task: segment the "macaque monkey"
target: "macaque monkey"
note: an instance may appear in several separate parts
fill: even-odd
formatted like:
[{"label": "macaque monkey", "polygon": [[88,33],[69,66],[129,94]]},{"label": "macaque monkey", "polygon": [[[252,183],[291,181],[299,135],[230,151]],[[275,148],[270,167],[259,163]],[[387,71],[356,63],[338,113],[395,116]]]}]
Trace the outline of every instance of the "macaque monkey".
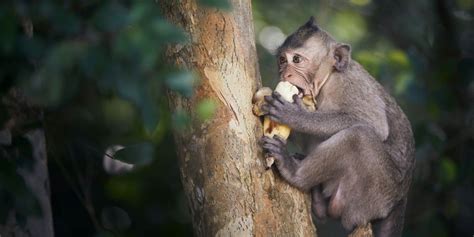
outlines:
[{"label": "macaque monkey", "polygon": [[[315,216],[322,219],[327,217],[340,218],[342,225],[349,231],[370,222],[375,225],[375,236],[400,236],[402,231],[408,190],[411,182],[414,165],[414,139],[409,121],[395,101],[371,75],[358,63],[350,58],[351,49],[349,45],[337,42],[326,32],[317,26],[312,16],[309,21],[287,38],[278,50],[277,56],[280,80],[289,82],[299,88],[299,94],[293,96],[293,103],[284,100],[277,92],[265,97],[266,103],[261,110],[273,121],[287,125],[293,130],[290,138],[301,147],[303,154],[288,154],[286,141],[277,136],[262,138],[262,145],[266,155],[274,158],[276,167],[283,178],[292,185],[302,190],[310,191],[312,195],[312,209]],[[302,98],[309,94],[317,103],[316,111],[307,110],[304,106]]]}]

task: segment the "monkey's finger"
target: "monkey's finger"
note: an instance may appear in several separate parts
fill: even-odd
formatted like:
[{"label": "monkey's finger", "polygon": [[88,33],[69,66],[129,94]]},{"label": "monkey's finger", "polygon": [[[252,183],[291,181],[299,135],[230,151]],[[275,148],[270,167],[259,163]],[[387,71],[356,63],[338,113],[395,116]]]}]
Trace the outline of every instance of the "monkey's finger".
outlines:
[{"label": "monkey's finger", "polygon": [[262,146],[264,150],[268,153],[281,153],[282,151],[282,150],[281,146],[269,143],[266,143]]},{"label": "monkey's finger", "polygon": [[276,153],[267,153],[266,157],[270,157],[274,158],[275,162],[280,161],[284,159],[285,159],[283,153],[279,152],[274,152]]},{"label": "monkey's finger", "polygon": [[262,136],[259,140],[259,142],[258,140],[259,145],[263,147],[263,145],[267,143],[271,143],[270,138],[266,136]]},{"label": "monkey's finger", "polygon": [[269,151],[273,151],[278,150],[280,146],[279,145],[267,142],[264,142],[264,144],[262,146],[263,149]]},{"label": "monkey's finger", "polygon": [[304,108],[305,106],[301,98],[300,98],[297,94],[293,95],[294,104],[295,102],[300,108]]},{"label": "monkey's finger", "polygon": [[262,144],[266,143],[270,143],[278,146],[282,146],[287,145],[280,140],[273,138],[265,136],[264,135],[261,139]]},{"label": "monkey's finger", "polygon": [[282,103],[274,98],[273,96],[265,96],[264,98],[267,103],[268,104],[274,106],[278,106],[282,105]]},{"label": "monkey's finger", "polygon": [[287,140],[283,138],[278,135],[274,134],[276,135],[274,135],[272,140],[276,141],[276,142],[282,146],[285,146],[287,144]]},{"label": "monkey's finger", "polygon": [[269,106],[267,104],[263,104],[260,108],[261,112],[264,114],[268,114],[269,112]]},{"label": "monkey's finger", "polygon": [[264,158],[270,158],[270,157],[275,159],[279,159],[283,156],[281,154],[271,153],[265,153],[264,156]]},{"label": "monkey's finger", "polygon": [[282,104],[286,104],[289,102],[287,101],[276,91],[274,91],[272,95],[273,98]]},{"label": "monkey's finger", "polygon": [[275,106],[267,104],[265,104],[261,106],[261,110],[265,116],[266,114],[267,116],[273,114],[274,116],[277,112],[277,109],[276,111]]},{"label": "monkey's finger", "polygon": [[271,110],[267,115],[268,118],[273,121],[278,123],[282,123],[281,119],[280,118],[280,117],[275,114],[276,111],[275,110]]}]

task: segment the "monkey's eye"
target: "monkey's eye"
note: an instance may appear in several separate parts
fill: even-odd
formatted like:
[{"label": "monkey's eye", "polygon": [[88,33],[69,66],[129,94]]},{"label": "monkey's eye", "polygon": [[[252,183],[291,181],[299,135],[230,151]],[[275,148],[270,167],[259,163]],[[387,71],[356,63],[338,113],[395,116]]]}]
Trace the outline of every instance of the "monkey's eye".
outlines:
[{"label": "monkey's eye", "polygon": [[279,64],[283,64],[287,62],[285,57],[281,56],[280,58],[279,56]]},{"label": "monkey's eye", "polygon": [[301,56],[297,55],[293,56],[293,60],[292,58],[293,63],[300,63],[302,60]]}]

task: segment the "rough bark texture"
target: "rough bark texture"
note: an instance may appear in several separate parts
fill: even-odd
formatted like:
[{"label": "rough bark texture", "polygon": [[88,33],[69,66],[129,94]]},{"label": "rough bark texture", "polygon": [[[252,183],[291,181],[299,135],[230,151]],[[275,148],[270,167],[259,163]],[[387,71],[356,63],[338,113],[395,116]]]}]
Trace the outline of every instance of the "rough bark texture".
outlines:
[{"label": "rough bark texture", "polygon": [[357,227],[348,237],[372,237],[373,235],[372,228],[370,223],[364,226]]},{"label": "rough bark texture", "polygon": [[[29,159],[32,163],[31,167],[26,167],[20,166],[16,167],[16,172],[24,181],[27,187],[38,202],[42,214],[38,216],[34,215],[27,216],[22,224],[18,223],[15,209],[10,209],[5,223],[0,223],[0,237],[32,237],[36,236],[47,237],[54,237],[52,213],[50,199],[49,180],[47,162],[45,137],[43,128],[30,125],[35,124],[41,119],[41,112],[39,108],[30,105],[26,99],[16,90],[12,90],[9,94],[2,99],[2,106],[6,106],[9,113],[9,119],[3,127],[0,127],[1,136],[0,149],[0,159],[9,159],[13,160],[22,159]],[[26,157],[19,155],[19,150],[23,147],[16,147],[11,142],[16,136],[21,136],[27,140],[31,146],[31,157]],[[5,151],[2,146],[8,147],[9,153]]]},{"label": "rough bark texture", "polygon": [[[266,171],[258,141],[262,134],[262,128],[258,119],[252,113],[251,97],[261,83],[258,68],[250,0],[232,0],[232,10],[228,12],[198,6],[194,0],[174,1],[169,0],[160,2],[165,15],[173,22],[183,27],[191,38],[191,44],[171,46],[168,53],[173,62],[180,66],[194,71],[200,78],[200,83],[191,99],[187,99],[171,92],[169,97],[171,108],[185,111],[191,114],[192,124],[190,128],[175,134],[178,150],[181,177],[191,212],[195,236],[315,236],[315,230],[310,215],[309,196],[288,185],[272,171]],[[193,111],[197,102],[208,97],[217,103],[216,113],[211,120],[204,122],[200,121]]]}]

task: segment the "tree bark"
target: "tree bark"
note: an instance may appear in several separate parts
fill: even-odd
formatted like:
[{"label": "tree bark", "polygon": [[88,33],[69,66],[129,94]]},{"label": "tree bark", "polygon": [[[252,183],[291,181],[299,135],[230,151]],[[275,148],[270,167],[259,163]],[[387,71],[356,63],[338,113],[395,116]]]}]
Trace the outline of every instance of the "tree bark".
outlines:
[{"label": "tree bark", "polygon": [[[9,112],[9,119],[3,127],[0,127],[0,159],[8,159],[20,164],[19,159],[28,159],[27,162],[31,162],[31,167],[23,165],[16,167],[16,174],[21,177],[25,184],[33,196],[38,202],[41,213],[40,215],[27,215],[21,224],[16,217],[18,211],[11,207],[8,213],[5,223],[0,223],[0,237],[29,237],[33,236],[50,237],[54,236],[52,213],[50,199],[49,178],[47,164],[47,156],[44,129],[41,127],[31,125],[36,124],[42,119],[42,111],[37,107],[30,104],[27,99],[14,89],[10,91],[8,95],[2,98],[2,106],[5,106]],[[19,155],[24,147],[18,147],[11,141],[16,137],[22,137],[26,139],[31,147],[31,152],[30,156],[26,157]],[[7,146],[10,152],[5,151]]]},{"label": "tree bark", "polygon": [[[262,128],[260,122],[252,113],[251,106],[252,95],[261,84],[258,68],[250,0],[231,0],[232,10],[227,12],[198,6],[194,0],[172,1],[161,1],[162,8],[168,19],[184,28],[191,40],[189,44],[171,46],[168,52],[169,58],[180,67],[194,71],[201,79],[191,98],[185,98],[173,92],[169,93],[170,106],[176,111],[184,111],[190,114],[191,124],[188,129],[175,132],[175,139],[177,144],[181,178],[187,198],[192,217],[193,226],[196,236],[315,236],[315,229],[311,219],[309,196],[290,186],[273,172],[264,169],[264,160],[257,140],[262,136]],[[211,98],[217,105],[215,115],[209,121],[200,121],[194,111],[199,100]]]}]

